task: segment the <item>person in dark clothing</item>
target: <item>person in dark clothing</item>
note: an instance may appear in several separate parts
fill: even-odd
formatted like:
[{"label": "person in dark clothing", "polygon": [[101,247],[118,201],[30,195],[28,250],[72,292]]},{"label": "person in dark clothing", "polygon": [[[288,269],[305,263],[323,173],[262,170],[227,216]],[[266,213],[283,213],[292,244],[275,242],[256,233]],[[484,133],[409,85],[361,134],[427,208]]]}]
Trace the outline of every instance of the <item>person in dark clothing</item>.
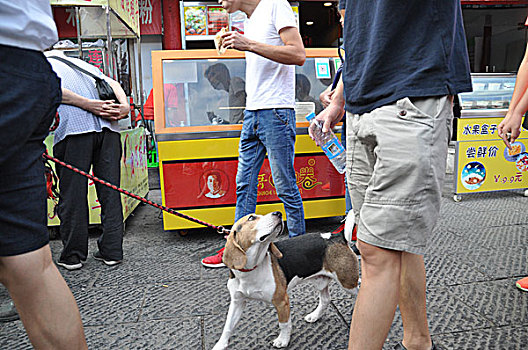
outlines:
[{"label": "person in dark clothing", "polygon": [[[81,60],[64,56],[60,51],[48,51],[46,55],[54,70],[61,79],[63,98],[59,108],[60,122],[55,132],[53,152],[56,157],[88,173],[92,167],[95,175],[117,186],[120,185],[120,164],[122,152],[118,120],[127,117],[130,109],[125,93],[118,82],[105,76],[95,67]],[[59,196],[58,214],[60,221],[60,233],[64,247],[57,265],[69,270],[80,269],[88,253],[88,227],[87,178],[60,166],[57,170],[59,178]],[[120,193],[96,182],[96,190],[101,207],[101,217],[103,232],[97,242],[99,251],[94,254],[94,258],[110,266],[120,263],[123,258],[122,242],[123,238],[123,217]],[[100,101],[93,78],[63,61],[63,59],[107,81],[113,89],[118,101]]]},{"label": "person in dark clothing", "polygon": [[324,122],[323,132],[339,122],[344,107],[347,113],[347,178],[357,229],[358,246],[362,257],[362,282],[354,309],[350,331],[349,350],[378,350],[382,348],[392,323],[397,305],[402,313],[404,337],[395,349],[434,349],[428,327],[426,309],[426,277],[423,257],[428,239],[438,217],[453,115],[453,95],[471,90],[469,63],[459,0],[413,0],[404,2],[377,0],[366,1],[346,0],[345,7],[344,36],[345,56],[342,87],[338,86],[330,105],[316,117]]}]

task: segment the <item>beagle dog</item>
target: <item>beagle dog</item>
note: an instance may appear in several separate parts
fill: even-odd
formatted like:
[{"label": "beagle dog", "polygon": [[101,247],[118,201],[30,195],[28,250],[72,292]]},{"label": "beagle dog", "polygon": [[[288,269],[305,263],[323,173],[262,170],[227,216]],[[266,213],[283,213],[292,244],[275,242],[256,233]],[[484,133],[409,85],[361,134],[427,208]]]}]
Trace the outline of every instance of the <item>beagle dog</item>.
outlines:
[{"label": "beagle dog", "polygon": [[227,285],[231,300],[225,325],[221,337],[212,350],[227,349],[229,339],[242,314],[248,299],[262,300],[274,305],[278,315],[280,334],[273,342],[273,347],[282,348],[288,346],[292,329],[288,289],[302,281],[313,280],[319,292],[319,302],[317,308],[305,317],[306,322],[315,322],[321,317],[330,302],[329,284],[333,278],[347,291],[354,292],[358,284],[359,273],[357,257],[349,247],[342,234],[337,235],[325,234],[308,234],[273,243],[283,229],[282,213],[274,212],[264,216],[251,214],[240,219],[233,225],[225,246],[223,261],[230,270],[230,275]]}]

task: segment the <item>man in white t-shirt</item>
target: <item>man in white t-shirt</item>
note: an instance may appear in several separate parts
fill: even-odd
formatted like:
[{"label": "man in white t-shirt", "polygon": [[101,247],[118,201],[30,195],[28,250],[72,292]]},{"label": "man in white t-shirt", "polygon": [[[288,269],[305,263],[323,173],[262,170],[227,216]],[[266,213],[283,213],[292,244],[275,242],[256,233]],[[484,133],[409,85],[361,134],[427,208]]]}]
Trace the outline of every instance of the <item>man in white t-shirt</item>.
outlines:
[{"label": "man in white t-shirt", "polygon": [[[242,217],[256,211],[258,175],[267,153],[277,194],[285,208],[289,237],[305,234],[304,212],[302,200],[296,181],[294,166],[294,146],[296,134],[295,105],[295,65],[304,65],[306,55],[292,8],[286,0],[221,0],[222,6],[229,14],[239,10],[247,14],[248,18],[244,26],[245,34],[234,31],[223,34],[223,47],[246,52],[246,107],[239,146],[239,160],[236,181],[237,202],[235,216],[235,222]],[[217,254],[202,260],[202,265],[210,267],[222,267],[223,248]]]}]

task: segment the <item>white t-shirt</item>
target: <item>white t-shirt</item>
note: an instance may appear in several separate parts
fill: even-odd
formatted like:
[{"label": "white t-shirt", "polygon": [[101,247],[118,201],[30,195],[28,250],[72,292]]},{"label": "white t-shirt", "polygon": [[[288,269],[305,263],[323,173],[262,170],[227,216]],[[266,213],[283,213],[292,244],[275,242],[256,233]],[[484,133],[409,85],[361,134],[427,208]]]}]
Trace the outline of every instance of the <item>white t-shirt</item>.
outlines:
[{"label": "white t-shirt", "polygon": [[0,0],[0,44],[21,48],[42,51],[57,42],[58,38],[56,26],[52,16],[51,8],[49,0]]},{"label": "white t-shirt", "polygon": [[[246,110],[252,110],[278,108],[295,108],[295,66],[281,64],[251,52],[246,52]],[[287,0],[261,0],[250,17],[245,24],[245,36],[254,41],[277,46],[284,45],[279,34],[280,30],[287,27],[297,27],[293,11]]]}]

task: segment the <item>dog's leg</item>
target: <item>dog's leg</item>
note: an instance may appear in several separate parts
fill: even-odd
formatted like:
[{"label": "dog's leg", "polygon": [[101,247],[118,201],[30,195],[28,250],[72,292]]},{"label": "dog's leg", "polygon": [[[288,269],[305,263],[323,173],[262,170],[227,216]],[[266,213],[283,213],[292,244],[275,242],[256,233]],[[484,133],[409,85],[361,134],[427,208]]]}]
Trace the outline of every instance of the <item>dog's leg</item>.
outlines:
[{"label": "dog's leg", "polygon": [[319,303],[317,307],[314,311],[309,314],[305,316],[305,321],[312,323],[317,321],[321,317],[328,306],[330,302],[330,295],[328,286],[331,279],[327,277],[320,276],[315,283],[315,287],[319,290]]},{"label": "dog's leg", "polygon": [[280,333],[278,337],[273,341],[273,346],[277,348],[283,348],[288,346],[290,340],[292,327],[290,315],[290,311],[289,296],[285,292],[282,297],[278,300],[274,299],[273,302],[278,314]]},{"label": "dog's leg", "polygon": [[231,301],[224,328],[221,337],[213,348],[213,350],[223,350],[227,349],[229,339],[236,325],[239,320],[246,305],[246,298],[242,296],[231,295]]}]

